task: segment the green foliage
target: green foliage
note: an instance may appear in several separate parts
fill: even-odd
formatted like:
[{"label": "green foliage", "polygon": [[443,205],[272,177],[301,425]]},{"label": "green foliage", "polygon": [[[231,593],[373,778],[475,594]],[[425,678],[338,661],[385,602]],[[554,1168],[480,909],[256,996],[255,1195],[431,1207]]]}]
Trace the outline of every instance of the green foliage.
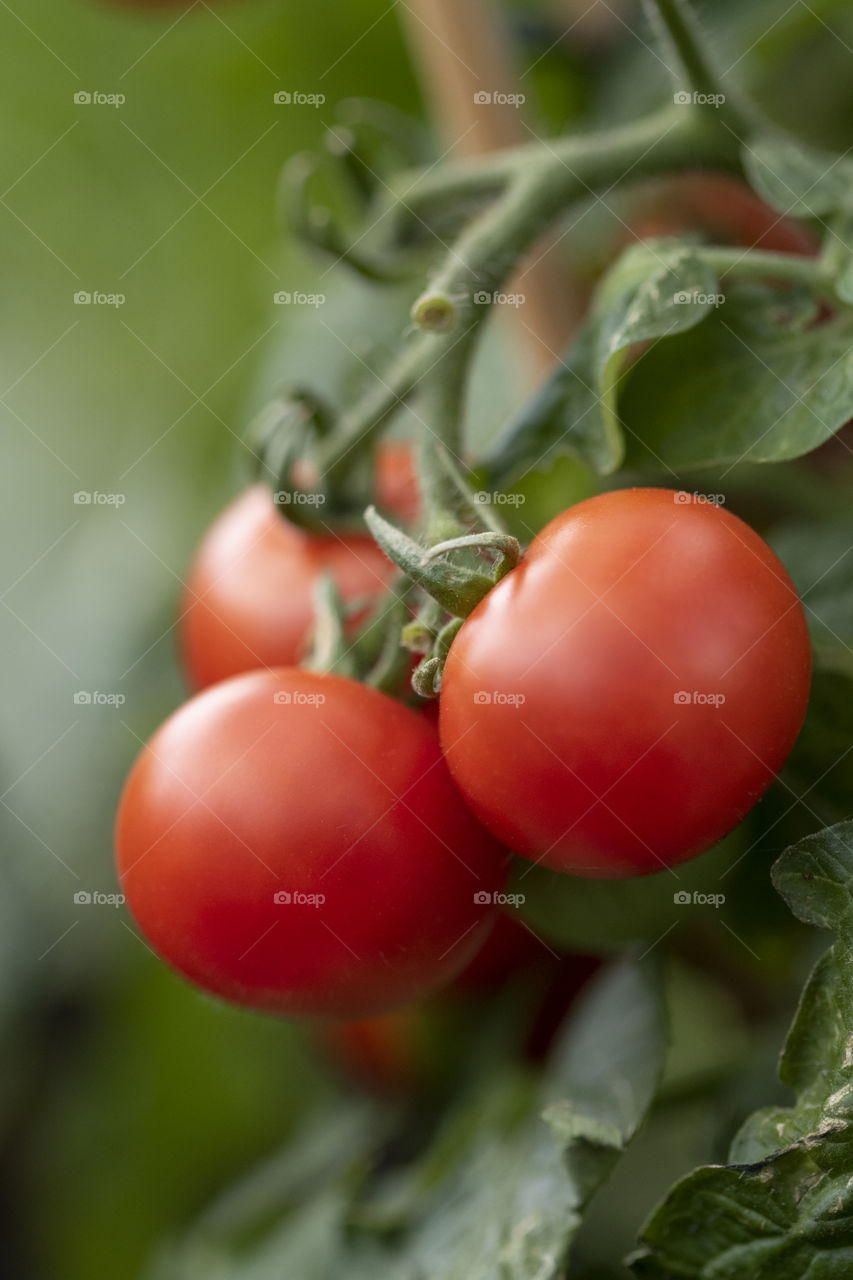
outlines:
[{"label": "green foliage", "polygon": [[661,242],[638,245],[626,252],[600,285],[591,313],[567,357],[544,387],[523,409],[483,464],[490,482],[503,485],[532,468],[543,469],[559,454],[570,454],[605,475],[615,471],[623,461],[625,446],[618,406],[619,388],[630,346],[691,329],[704,318],[717,291],[716,276],[687,246]]},{"label": "green foliage", "polygon": [[[295,1031],[217,1007],[162,971],[119,914],[74,905],[75,889],[114,889],[109,832],[120,780],[143,737],[183,695],[172,635],[180,578],[201,529],[248,475],[242,428],[283,379],[313,382],[344,411],[361,397],[403,342],[416,285],[375,289],[300,253],[275,223],[274,178],[287,156],[317,144],[340,99],[368,91],[411,111],[418,97],[394,12],[375,0],[286,5],[270,0],[178,10],[96,0],[16,0],[0,12],[5,57],[0,262],[8,304],[0,317],[3,445],[0,639],[9,674],[0,703],[3,862],[0,898],[0,1031],[7,1068],[0,1083],[0,1136],[12,1162],[1,1200],[9,1265],[25,1278],[134,1280],[153,1251],[149,1280],[338,1280],[558,1280],[576,1238],[578,1280],[622,1274],[615,1257],[667,1180],[681,1180],[647,1226],[638,1274],[679,1277],[843,1277],[853,1266],[848,1225],[851,876],[850,824],[805,839],[780,862],[776,882],[801,921],[835,929],[838,939],[807,987],[781,1068],[795,1105],[761,1112],[739,1134],[725,1167],[713,1167],[744,1107],[727,1093],[734,1063],[753,1096],[775,1100],[762,1056],[800,958],[802,935],[767,888],[766,863],[797,832],[848,817],[852,784],[853,531],[836,498],[850,467],[842,449],[741,489],[776,521],[774,541],[804,598],[818,666],[808,721],[780,785],[724,846],[677,873],[624,883],[574,881],[518,865],[528,924],[550,943],[593,950],[690,951],[706,970],[656,990],[647,973],[623,963],[590,994],[545,1067],[519,1071],[495,1061],[444,1118],[335,1097]],[[512,330],[493,326],[472,372],[466,428],[471,456],[485,458],[484,488],[514,485],[521,501],[504,512],[519,539],[597,486],[706,468],[794,459],[817,448],[853,416],[851,212],[851,7],[842,0],[780,12],[769,0],[704,5],[713,44],[787,124],[834,152],[762,131],[742,153],[746,177],[776,210],[828,225],[820,285],[719,270],[700,243],[659,240],[633,248],[605,272],[587,320],[564,362],[497,440],[497,426],[522,397]],[[657,100],[665,69],[617,23],[588,44],[540,29],[525,79],[535,122],[537,84],[553,123],[631,119]],[[679,916],[674,891],[725,892],[726,906]],[[275,89],[324,89],[326,108],[275,108]],[[585,218],[619,227],[631,204],[606,191]],[[272,305],[274,291],[306,289],[327,297],[316,310]],[[75,706],[78,688],[122,691],[123,709]],[[126,93],[121,109],[75,106],[77,89]],[[122,491],[121,509],[74,506],[78,490]],[[121,309],[74,304],[77,289],[125,293]],[[790,518],[800,486],[822,524]],[[673,1039],[663,1092],[659,1091],[665,1011]],[[398,414],[401,431],[421,429],[417,405]],[[214,1193],[261,1159],[232,1193]],[[287,1138],[302,1112],[309,1121],[300,1139]],[[589,281],[610,264],[582,261]],[[544,6],[521,5],[537,23]]]},{"label": "green foliage", "polygon": [[411,1165],[385,1168],[376,1160],[388,1127],[375,1115],[365,1124],[361,1108],[312,1120],[303,1139],[248,1184],[223,1200],[153,1272],[150,1280],[188,1280],[211,1275],[220,1280],[266,1280],[267,1276],[309,1274],[319,1280],[348,1275],[400,1280],[560,1280],[569,1248],[591,1195],[608,1175],[637,1131],[652,1100],[662,1068],[664,1032],[659,995],[650,972],[622,963],[597,979],[563,1032],[540,1079],[520,1075],[499,1064],[479,1077],[475,1097],[461,1100],[423,1153]]},{"label": "green foliage", "polygon": [[796,1095],[794,1105],[758,1112],[744,1125],[733,1142],[727,1167],[700,1167],[678,1184],[650,1219],[642,1234],[643,1248],[634,1261],[635,1274],[684,1280],[720,1274],[735,1280],[789,1280],[806,1275],[843,1278],[853,1263],[853,1235],[850,1228],[851,1134],[850,1095],[853,1088],[850,1037],[853,1014],[853,822],[843,822],[789,848],[774,868],[774,883],[794,913],[806,923],[836,933],[836,941],[814,969],[805,990],[781,1060],[780,1079]]},{"label": "green foliage", "polygon": [[776,323],[768,312],[762,329],[756,327],[752,298],[726,286],[726,301],[695,332],[675,337],[644,355],[627,381],[621,408],[629,435],[628,466],[679,470],[713,465],[730,467],[742,462],[775,462],[806,454],[830,438],[853,415],[853,317],[846,314],[819,326],[801,330],[798,324]]}]

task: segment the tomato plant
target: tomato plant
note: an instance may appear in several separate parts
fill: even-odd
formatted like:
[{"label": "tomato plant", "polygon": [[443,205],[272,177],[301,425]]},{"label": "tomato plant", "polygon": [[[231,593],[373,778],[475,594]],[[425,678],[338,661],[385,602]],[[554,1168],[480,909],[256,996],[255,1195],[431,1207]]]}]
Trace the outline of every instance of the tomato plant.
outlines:
[{"label": "tomato plant", "polygon": [[782,217],[745,184],[730,175],[700,172],[683,174],[660,182],[639,200],[631,224],[632,235],[642,238],[672,236],[701,229],[711,241],[786,253],[813,255],[819,250],[819,242],[801,223]]},{"label": "tomato plant", "polygon": [[346,601],[368,601],[379,595],[388,583],[394,568],[367,535],[308,532],[289,521],[277,508],[267,487],[254,485],[232,502],[207,531],[189,569],[179,615],[179,641],[184,668],[191,687],[198,689],[249,669],[295,664],[303,657],[314,618],[313,590],[319,576],[329,573]]},{"label": "tomato plant", "polygon": [[492,900],[505,880],[506,853],[470,816],[449,778],[433,727],[394,700],[340,677],[285,669],[238,676],[198,695],[166,722],[139,757],[124,790],[117,818],[116,845],[119,872],[131,911],[148,941],[180,972],[215,994],[242,1004],[289,1014],[352,1016],[376,1012],[413,999],[450,980],[471,957],[492,921]]},{"label": "tomato plant", "polygon": [[[814,19],[796,5],[763,32],[761,60],[784,68],[766,105],[737,88],[738,64],[756,44],[750,5],[722,5],[714,40],[705,40],[687,0],[643,0],[648,29],[617,18],[651,75],[578,39],[571,53],[607,80],[563,107],[580,126],[562,133],[541,77],[576,37],[549,30],[551,5],[515,24],[519,47],[490,62],[502,26],[472,3],[409,4],[400,13],[448,138],[439,146],[391,105],[281,87],[271,92],[280,123],[310,116],[321,145],[287,160],[277,194],[284,221],[305,248],[361,280],[338,309],[335,283],[311,293],[275,292],[287,341],[245,448],[256,481],[210,528],[189,571],[179,634],[189,682],[202,689],[156,733],[129,774],[115,838],[122,887],[144,941],[196,986],[245,1008],[324,1021],[304,1038],[347,1069],[320,1084],[339,1100],[356,1081],[397,1099],[355,1097],[190,1235],[172,1270],[182,1280],[215,1264],[232,1274],[565,1280],[624,1274],[621,1259],[646,1278],[842,1276],[853,1242],[844,1213],[851,1181],[850,924],[853,919],[851,529],[844,424],[853,419],[853,163],[840,125],[834,152],[790,87]],[[814,952],[807,924],[836,930],[838,940],[810,978],[780,1071],[792,1105],[747,1115],[753,1099],[774,1102],[765,1050]],[[502,84],[526,40],[531,101]],[[802,462],[833,440],[822,466]]]},{"label": "tomato plant", "polygon": [[450,650],[441,695],[441,731],[445,757],[473,811],[515,851],[559,870],[598,876],[634,875],[671,866],[711,846],[739,822],[766,789],[788,756],[805,714],[810,678],[810,647],[804,612],[782,564],[753,530],[712,502],[662,488],[614,491],[582,502],[551,522],[534,540],[520,566],[491,591],[462,627]]},{"label": "tomato plant", "polygon": [[463,1067],[471,1039],[471,1026],[489,1016],[489,998],[508,985],[516,991],[521,1012],[516,1020],[520,1042],[512,1046],[524,1060],[535,1061],[546,1055],[571,1005],[599,964],[593,956],[559,954],[514,916],[502,911],[481,949],[448,987],[430,999],[367,1020],[327,1023],[318,1031],[321,1049],[342,1071],[381,1092],[409,1094],[449,1088]]}]

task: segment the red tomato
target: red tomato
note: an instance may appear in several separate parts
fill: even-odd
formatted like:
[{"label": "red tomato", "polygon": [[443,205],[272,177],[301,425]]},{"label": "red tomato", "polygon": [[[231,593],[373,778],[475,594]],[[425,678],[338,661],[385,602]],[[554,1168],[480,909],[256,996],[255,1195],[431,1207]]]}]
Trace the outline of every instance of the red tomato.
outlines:
[{"label": "red tomato", "polygon": [[674,235],[700,228],[714,241],[778,252],[812,255],[818,251],[819,244],[808,230],[792,219],[778,213],[767,205],[745,184],[733,176],[708,172],[691,172],[663,179],[653,184],[649,195],[641,200],[636,214],[629,219],[633,238]]},{"label": "red tomato", "polygon": [[461,628],[448,656],[440,702],[440,729],[446,760],[471,809],[502,841],[524,856],[561,871],[598,878],[654,873],[712,846],[744,817],[782,767],[804,718],[810,682],[810,647],[804,612],[785,570],[765,542],[743,522],[711,502],[660,488],[610,492],[579,503],[545,526],[520,564],[489,593]]},{"label": "red tomato", "polygon": [[346,1074],[379,1093],[407,1094],[431,1088],[448,1057],[447,1037],[454,1035],[456,1028],[446,1026],[446,1020],[439,1017],[430,1003],[411,1005],[368,1019],[323,1024],[318,1033],[318,1043],[325,1057]]},{"label": "red tomato", "polygon": [[392,438],[381,442],[376,457],[376,500],[379,507],[407,524],[414,524],[420,516],[421,502],[418,478],[411,441]]},{"label": "red tomato", "polygon": [[526,1060],[539,1061],[546,1056],[577,994],[599,965],[597,958],[581,955],[556,955],[513,918],[502,914],[482,949],[451,986],[432,999],[365,1020],[326,1024],[320,1029],[320,1045],[338,1067],[379,1093],[409,1093],[434,1089],[457,1080],[477,1019],[490,1014],[482,997],[515,978],[527,982],[528,1001],[519,1049]]},{"label": "red tomato", "polygon": [[117,864],[129,906],[147,940],[172,966],[201,987],[240,1004],[295,1015],[363,1016],[411,1001],[450,981],[475,953],[494,916],[491,901],[506,879],[506,852],[472,818],[449,777],[434,728],[397,701],[345,678],[292,669],[249,673],[212,687],[183,706],[160,729],[135,763],[122,794],[116,829]]},{"label": "red tomato", "polygon": [[498,989],[520,971],[545,968],[549,967],[559,959],[555,951],[547,946],[514,915],[501,911],[487,938],[477,953],[453,983],[453,989],[457,991],[486,991]]},{"label": "red tomato", "polygon": [[207,531],[188,572],[179,622],[179,644],[190,687],[201,688],[246,670],[295,664],[302,658],[313,624],[313,587],[320,574],[331,573],[345,601],[374,598],[384,590],[396,570],[369,535],[320,535],[304,531],[283,517],[267,487],[254,485],[230,504]]}]

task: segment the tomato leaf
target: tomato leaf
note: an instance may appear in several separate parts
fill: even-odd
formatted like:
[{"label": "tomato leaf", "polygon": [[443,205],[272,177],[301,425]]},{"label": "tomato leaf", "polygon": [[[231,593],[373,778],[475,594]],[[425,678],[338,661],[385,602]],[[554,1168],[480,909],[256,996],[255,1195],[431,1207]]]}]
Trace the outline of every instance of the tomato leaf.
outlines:
[{"label": "tomato leaf", "polygon": [[183,1241],[159,1258],[147,1280],[278,1280],[281,1276],[380,1280],[558,1280],[564,1273],[569,1247],[591,1195],[606,1178],[642,1122],[654,1096],[662,1070],[665,1038],[662,1007],[653,969],[622,963],[601,974],[576,1008],[539,1079],[503,1066],[481,1075],[475,1096],[461,1099],[425,1151],[415,1162],[368,1175],[394,1112],[341,1107],[334,1112],[211,1208]]},{"label": "tomato leaf", "polygon": [[801,597],[809,625],[815,657],[822,666],[840,669],[853,676],[853,525],[847,521],[823,526],[799,521],[787,524],[776,530],[770,541],[785,565]]},{"label": "tomato leaf", "polygon": [[[462,1159],[438,1187],[404,1257],[413,1264],[411,1274],[429,1280],[558,1280],[564,1273],[569,1246],[591,1195],[607,1176],[638,1128],[652,1100],[662,1069],[664,1042],[661,1007],[647,971],[625,964],[613,968],[592,989],[555,1051],[549,1068],[521,1120],[508,1108],[501,1125],[488,1108]],[[409,1274],[402,1268],[393,1275]]]},{"label": "tomato leaf", "polygon": [[767,462],[800,457],[828,439],[853,415],[853,319],[848,314],[808,329],[778,327],[767,314],[764,325],[756,325],[754,292],[745,297],[736,286],[727,292],[726,301],[697,332],[681,334],[645,353],[630,373],[619,408],[630,438],[627,465],[672,471],[710,465],[727,466],[742,461]]},{"label": "tomato leaf", "polygon": [[698,1168],[681,1181],[653,1214],[642,1235],[643,1249],[632,1259],[635,1274],[676,1280],[725,1275],[728,1280],[791,1280],[807,1275],[834,1280],[849,1276],[853,1260],[853,1122],[850,1106],[853,1078],[850,1044],[853,1018],[853,822],[845,821],[794,844],[777,862],[772,873],[775,886],[800,921],[837,933],[835,943],[817,964],[806,987],[781,1060],[779,1079],[796,1094],[793,1106],[762,1110],[750,1118],[733,1141],[729,1165]]},{"label": "tomato leaf", "polygon": [[601,282],[588,319],[560,367],[521,411],[483,463],[490,483],[500,487],[529,470],[541,468],[559,454],[571,454],[604,475],[614,472],[621,464],[625,450],[618,409],[619,385],[631,346],[694,328],[713,307],[718,288],[715,274],[687,244],[671,241],[647,241],[630,248]]},{"label": "tomato leaf", "polygon": [[743,149],[743,164],[750,183],[766,202],[781,213],[799,217],[820,217],[842,210],[853,210],[853,160],[849,156],[817,149],[788,137],[768,135],[751,140]]}]

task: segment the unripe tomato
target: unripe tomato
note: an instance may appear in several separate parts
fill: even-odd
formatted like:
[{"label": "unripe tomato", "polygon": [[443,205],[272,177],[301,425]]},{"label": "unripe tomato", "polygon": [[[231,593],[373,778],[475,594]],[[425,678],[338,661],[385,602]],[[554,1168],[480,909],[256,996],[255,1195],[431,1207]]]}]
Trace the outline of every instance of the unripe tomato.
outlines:
[{"label": "unripe tomato", "polygon": [[660,488],[610,492],[579,503],[543,528],[519,566],[492,589],[460,629],[447,660],[440,702],[440,734],[450,770],[475,813],[509,848],[557,870],[585,876],[616,877],[650,873],[684,860],[714,844],[745,816],[781,768],[796,738],[806,710],[810,679],[810,645],[804,612],[786,571],[765,542],[747,525],[713,503]]},{"label": "unripe tomato", "polygon": [[116,860],[129,907],[148,941],[173,967],[203,988],[242,1005],[294,1015],[361,1017],[413,1000],[452,980],[476,952],[494,916],[491,901],[506,880],[506,851],[471,817],[443,762],[435,728],[397,701],[346,678],[293,669],[249,673],[219,684],[190,700],[165,723],[138,758],[124,787],[116,824]]},{"label": "unripe tomato", "polygon": [[296,664],[303,656],[313,622],[313,588],[320,574],[330,573],[345,601],[375,598],[387,587],[395,569],[370,536],[319,534],[303,530],[283,517],[267,487],[255,484],[232,502],[212,524],[198,549],[189,570],[179,620],[179,646],[190,686],[196,690],[246,670]]}]

